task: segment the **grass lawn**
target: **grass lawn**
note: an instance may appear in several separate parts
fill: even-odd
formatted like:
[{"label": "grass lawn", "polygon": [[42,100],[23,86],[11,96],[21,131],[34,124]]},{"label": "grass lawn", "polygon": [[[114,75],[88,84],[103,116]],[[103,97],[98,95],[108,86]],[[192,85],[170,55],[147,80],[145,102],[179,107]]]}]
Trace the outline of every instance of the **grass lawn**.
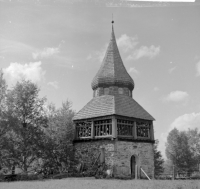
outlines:
[{"label": "grass lawn", "polygon": [[54,180],[32,181],[27,181],[5,182],[0,182],[0,189],[200,189],[200,181],[198,180],[176,180],[172,181],[168,180],[155,180],[151,181],[145,180],[120,180],[112,179],[114,180],[99,179],[99,180],[91,178],[66,178],[68,179]]}]

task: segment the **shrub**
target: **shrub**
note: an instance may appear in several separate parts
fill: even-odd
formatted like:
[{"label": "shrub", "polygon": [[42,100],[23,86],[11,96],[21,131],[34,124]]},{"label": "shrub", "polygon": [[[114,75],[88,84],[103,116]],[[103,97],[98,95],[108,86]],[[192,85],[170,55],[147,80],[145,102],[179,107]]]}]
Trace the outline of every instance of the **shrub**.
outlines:
[{"label": "shrub", "polygon": [[26,174],[19,174],[18,176],[17,174],[16,180],[21,181],[35,180],[38,180],[39,179],[39,175],[33,174],[30,175]]},{"label": "shrub", "polygon": [[156,179],[159,180],[172,180],[172,176],[170,175],[159,175],[161,176],[157,176]]},{"label": "shrub", "polygon": [[192,174],[190,178],[193,179],[200,179],[200,172],[196,172]]}]

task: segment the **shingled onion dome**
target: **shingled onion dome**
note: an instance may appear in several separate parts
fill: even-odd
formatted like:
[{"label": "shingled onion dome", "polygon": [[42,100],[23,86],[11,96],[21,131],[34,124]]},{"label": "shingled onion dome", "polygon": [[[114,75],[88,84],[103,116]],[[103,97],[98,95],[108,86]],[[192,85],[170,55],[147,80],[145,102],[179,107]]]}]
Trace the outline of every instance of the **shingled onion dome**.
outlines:
[{"label": "shingled onion dome", "polygon": [[[113,26],[112,24],[112,29],[111,38],[107,49],[106,54],[104,58],[101,66],[99,70],[96,75],[92,81],[91,85],[93,90],[94,90],[100,87],[107,87],[114,86],[123,87],[127,87],[131,92],[134,88],[134,82],[133,80],[127,72],[126,69],[123,64],[117,45],[114,32]],[[114,21],[111,22],[114,23]]]}]

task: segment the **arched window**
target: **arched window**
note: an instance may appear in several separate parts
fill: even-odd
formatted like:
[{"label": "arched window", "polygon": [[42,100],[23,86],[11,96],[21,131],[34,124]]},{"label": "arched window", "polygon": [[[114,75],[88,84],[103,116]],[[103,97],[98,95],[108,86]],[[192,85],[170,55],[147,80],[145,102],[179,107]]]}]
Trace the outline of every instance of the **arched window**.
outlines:
[{"label": "arched window", "polygon": [[109,94],[109,88],[104,88],[104,94],[107,95]]},{"label": "arched window", "polygon": [[123,94],[123,88],[118,88],[118,92],[119,94]]}]

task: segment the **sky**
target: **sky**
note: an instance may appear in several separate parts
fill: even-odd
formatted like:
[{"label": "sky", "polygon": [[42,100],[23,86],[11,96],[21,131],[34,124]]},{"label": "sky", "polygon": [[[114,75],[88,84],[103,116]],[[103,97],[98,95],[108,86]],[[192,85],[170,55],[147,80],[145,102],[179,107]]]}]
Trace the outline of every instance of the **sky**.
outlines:
[{"label": "sky", "polygon": [[69,100],[73,103],[72,108],[77,112],[92,99],[91,81],[99,69],[111,36],[111,22],[113,13],[115,36],[123,62],[130,76],[134,79],[135,85],[133,92],[133,98],[156,119],[154,123],[155,139],[160,140],[159,149],[165,158],[165,144],[168,133],[175,127],[181,131],[196,127],[200,129],[200,5],[199,1],[187,3],[154,3],[138,2],[130,3],[125,6],[119,4],[97,3],[87,1],[51,0],[32,0],[28,1],[22,0],[0,0],[0,66],[9,87],[12,88],[19,79],[24,77],[38,84],[41,97],[47,96],[48,103],[53,103],[59,108],[64,101]]}]

